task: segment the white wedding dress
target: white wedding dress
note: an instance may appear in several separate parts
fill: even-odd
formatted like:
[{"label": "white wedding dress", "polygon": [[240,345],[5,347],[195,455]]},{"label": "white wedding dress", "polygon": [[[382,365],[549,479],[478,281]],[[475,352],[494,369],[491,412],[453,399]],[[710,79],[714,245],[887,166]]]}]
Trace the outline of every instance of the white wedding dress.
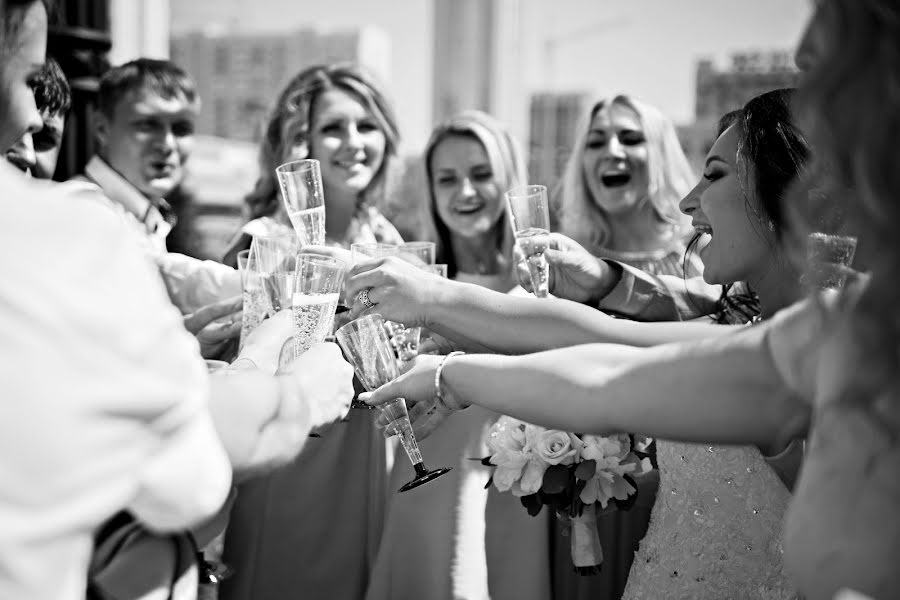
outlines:
[{"label": "white wedding dress", "polygon": [[756,448],[743,446],[714,446],[658,441],[658,460],[661,482],[648,531],[636,554],[623,598],[627,600],[686,599],[743,599],[776,600],[796,597],[784,571],[782,544],[782,520],[791,495]]}]

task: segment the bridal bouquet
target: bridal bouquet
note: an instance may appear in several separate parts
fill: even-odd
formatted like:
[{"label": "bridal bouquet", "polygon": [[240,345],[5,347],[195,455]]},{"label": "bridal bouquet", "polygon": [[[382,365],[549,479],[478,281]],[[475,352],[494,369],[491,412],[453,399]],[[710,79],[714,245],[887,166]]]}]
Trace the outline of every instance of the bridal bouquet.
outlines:
[{"label": "bridal bouquet", "polygon": [[571,550],[573,563],[580,575],[596,573],[603,559],[596,523],[596,504],[605,509],[612,501],[621,509],[627,509],[634,503],[637,487],[632,477],[652,469],[648,456],[635,448],[633,438],[627,434],[605,436],[576,434],[540,427],[504,415],[491,428],[487,445],[491,454],[482,460],[483,464],[495,467],[490,482],[501,492],[509,491],[520,498],[530,515],[536,516],[545,505],[572,520]]}]

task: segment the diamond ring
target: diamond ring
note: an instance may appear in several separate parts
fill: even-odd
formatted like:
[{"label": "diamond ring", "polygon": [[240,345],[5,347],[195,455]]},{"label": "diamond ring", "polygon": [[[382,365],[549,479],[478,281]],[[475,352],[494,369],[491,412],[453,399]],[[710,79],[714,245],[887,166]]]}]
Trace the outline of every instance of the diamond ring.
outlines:
[{"label": "diamond ring", "polygon": [[368,295],[369,289],[364,289],[358,294],[357,298],[362,304],[368,308],[373,308],[375,305],[375,303],[371,302]]}]

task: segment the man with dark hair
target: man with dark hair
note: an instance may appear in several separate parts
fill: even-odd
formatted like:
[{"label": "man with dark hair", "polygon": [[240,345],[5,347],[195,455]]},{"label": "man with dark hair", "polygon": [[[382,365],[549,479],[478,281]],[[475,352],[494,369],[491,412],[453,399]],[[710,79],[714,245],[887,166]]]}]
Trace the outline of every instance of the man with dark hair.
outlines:
[{"label": "man with dark hair", "polygon": [[186,163],[192,151],[195,122],[199,109],[199,100],[193,80],[181,69],[170,61],[141,58],[109,70],[101,79],[94,132],[98,147],[97,153],[86,165],[84,178],[97,184],[122,215],[130,228],[138,233],[160,269],[172,301],[184,315],[190,315],[215,303],[222,318],[231,314],[230,320],[214,323],[202,330],[192,327],[192,321],[186,319],[186,325],[202,341],[204,356],[212,359],[221,349],[221,343],[239,334],[241,324],[234,313],[240,302],[221,302],[241,294],[239,274],[233,269],[212,261],[201,261],[183,255],[166,252],[166,238],[174,223],[174,214],[165,199],[184,179]]},{"label": "man with dark hair", "polygon": [[58,63],[49,57],[44,67],[32,80],[32,88],[37,108],[42,116],[43,128],[36,132],[28,132],[20,138],[13,147],[8,150],[6,156],[10,163],[24,171],[40,179],[51,179],[55,171],[60,151],[67,113],[71,106],[71,91],[67,80]]}]

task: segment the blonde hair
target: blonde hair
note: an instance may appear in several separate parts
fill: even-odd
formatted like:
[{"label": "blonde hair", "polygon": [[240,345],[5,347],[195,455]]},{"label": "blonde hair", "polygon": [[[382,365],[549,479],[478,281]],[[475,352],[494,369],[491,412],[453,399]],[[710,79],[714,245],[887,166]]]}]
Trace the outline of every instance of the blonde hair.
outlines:
[{"label": "blonde hair", "polygon": [[606,215],[591,196],[583,166],[584,153],[591,124],[598,113],[608,106],[619,105],[629,108],[636,113],[645,134],[648,152],[649,183],[646,197],[660,222],[668,223],[680,234],[688,234],[687,218],[679,211],[679,202],[694,186],[696,178],[680,145],[673,123],[656,108],[629,95],[619,94],[610,99],[601,100],[594,105],[576,140],[573,151],[567,163],[555,205],[557,212],[560,232],[571,237],[589,249],[601,248],[608,243],[613,233]]},{"label": "blonde hair", "polygon": [[[374,77],[352,62],[329,65],[317,65],[301,71],[285,87],[274,106],[264,131],[259,153],[260,174],[253,191],[245,197],[245,216],[250,220],[275,213],[279,206],[274,168],[292,158],[316,158],[309,156],[309,134],[316,100],[326,90],[341,89],[360,101],[371,114],[387,139],[383,163],[360,201],[366,203],[382,188],[391,161],[396,155],[399,142],[399,134],[394,114],[389,101]],[[301,155],[288,156],[299,146],[302,150]]]},{"label": "blonde hair", "polygon": [[[520,147],[503,124],[490,115],[480,111],[470,110],[455,115],[437,126],[433,131],[423,153],[423,164],[425,171],[429,202],[428,217],[437,236],[438,262],[448,263],[448,276],[453,277],[457,271],[455,258],[452,251],[449,231],[438,215],[433,189],[433,174],[431,168],[431,160],[435,148],[448,137],[461,136],[474,138],[482,145],[489,160],[494,178],[502,192],[527,182],[525,164]],[[500,228],[500,243],[498,249],[504,266],[511,268],[514,238],[507,211],[504,210],[498,224]]]}]

